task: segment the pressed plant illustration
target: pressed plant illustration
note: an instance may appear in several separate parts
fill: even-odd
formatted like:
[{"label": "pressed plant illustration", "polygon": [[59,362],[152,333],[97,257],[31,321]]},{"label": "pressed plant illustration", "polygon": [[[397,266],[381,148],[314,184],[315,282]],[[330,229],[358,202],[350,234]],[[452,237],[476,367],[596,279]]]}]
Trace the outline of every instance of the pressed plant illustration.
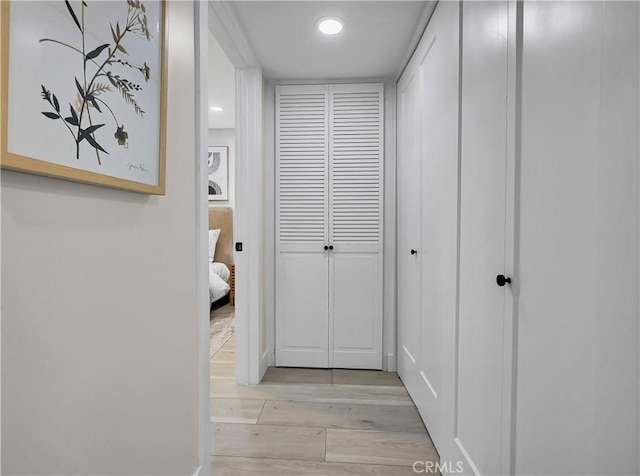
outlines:
[{"label": "pressed plant illustration", "polygon": [[123,11],[123,21],[109,22],[113,42],[105,43],[92,48],[87,45],[87,34],[85,22],[85,10],[90,7],[85,1],[81,1],[79,14],[75,11],[69,1],[65,0],[66,7],[73,22],[79,31],[79,45],[75,46],[52,38],[42,38],[40,42],[50,42],[72,50],[81,55],[83,76],[73,78],[77,92],[72,101],[68,102],[69,114],[66,118],[58,97],[44,85],[40,86],[42,99],[50,105],[51,111],[41,112],[47,118],[61,122],[70,134],[76,144],[76,159],[80,160],[80,147],[83,141],[95,150],[97,162],[101,164],[101,153],[110,154],[96,139],[96,132],[107,124],[97,119],[105,115],[113,120],[115,128],[113,136],[119,146],[127,147],[129,135],[123,123],[119,121],[113,109],[107,101],[106,93],[117,92],[126,103],[131,106],[137,115],[143,118],[145,113],[136,100],[135,94],[144,88],[138,83],[125,78],[124,74],[129,73],[140,74],[146,83],[150,80],[151,72],[146,62],[141,65],[132,64],[128,58],[129,55],[123,44],[125,38],[133,37],[137,39],[149,41],[151,37],[147,24],[146,9],[144,4],[138,0],[126,0],[126,18]]}]

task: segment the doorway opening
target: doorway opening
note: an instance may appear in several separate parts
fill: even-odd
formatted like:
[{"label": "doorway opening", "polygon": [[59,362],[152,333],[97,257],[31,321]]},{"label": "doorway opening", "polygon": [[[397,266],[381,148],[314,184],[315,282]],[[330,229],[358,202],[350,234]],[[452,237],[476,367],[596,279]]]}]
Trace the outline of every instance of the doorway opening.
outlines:
[{"label": "doorway opening", "polygon": [[[207,70],[208,76],[207,93],[207,172],[208,226],[209,230],[208,251],[210,309],[210,378],[235,378],[235,273],[233,224],[235,216],[235,195],[236,121],[236,73],[235,68],[210,30],[207,36],[208,41]],[[234,345],[233,352],[226,352],[230,345]]]}]

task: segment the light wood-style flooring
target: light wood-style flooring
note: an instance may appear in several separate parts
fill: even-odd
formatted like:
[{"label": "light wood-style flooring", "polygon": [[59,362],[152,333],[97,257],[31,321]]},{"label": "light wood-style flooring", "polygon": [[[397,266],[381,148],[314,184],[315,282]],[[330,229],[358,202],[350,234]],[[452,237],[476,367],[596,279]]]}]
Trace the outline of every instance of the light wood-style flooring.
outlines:
[{"label": "light wood-style flooring", "polygon": [[374,475],[385,476],[416,475],[411,466],[417,461],[438,461],[438,455],[411,399],[395,373],[371,371],[279,368],[269,368],[261,385],[247,386],[235,384],[235,337],[232,337],[211,359],[211,424],[213,435],[213,454],[212,475],[217,476],[237,476],[254,475],[271,476],[292,475],[301,476]]}]

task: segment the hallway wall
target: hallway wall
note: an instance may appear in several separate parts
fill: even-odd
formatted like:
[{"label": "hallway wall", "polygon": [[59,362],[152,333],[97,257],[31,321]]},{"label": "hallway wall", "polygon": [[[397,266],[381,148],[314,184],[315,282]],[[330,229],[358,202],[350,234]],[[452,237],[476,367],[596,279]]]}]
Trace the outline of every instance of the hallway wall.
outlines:
[{"label": "hallway wall", "polygon": [[192,2],[168,2],[169,30],[167,173],[166,196],[149,196],[2,170],[1,184],[2,254],[2,474],[103,474],[171,475],[193,473],[197,466],[197,376],[195,214],[194,12]]}]

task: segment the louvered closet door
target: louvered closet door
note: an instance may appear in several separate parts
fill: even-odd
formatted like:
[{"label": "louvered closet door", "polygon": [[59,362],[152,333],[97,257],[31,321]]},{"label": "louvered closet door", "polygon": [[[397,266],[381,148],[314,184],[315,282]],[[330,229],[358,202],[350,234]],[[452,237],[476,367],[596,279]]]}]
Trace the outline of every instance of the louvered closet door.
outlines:
[{"label": "louvered closet door", "polygon": [[276,364],[282,366],[327,367],[380,369],[382,364],[382,170],[383,89],[380,84],[326,85],[280,86],[277,91],[276,118],[277,191]]},{"label": "louvered closet door", "polygon": [[280,366],[328,367],[328,252],[323,249],[328,241],[328,173],[329,132],[328,119],[329,110],[327,86],[279,86],[276,92],[276,184],[277,190],[276,231],[277,235],[276,264],[276,364]]},{"label": "louvered closet door", "polygon": [[329,326],[330,344],[329,367],[382,369],[382,250],[383,116],[383,84],[329,85],[331,99],[330,124],[330,159],[329,222],[330,242],[333,247],[329,254]]}]

